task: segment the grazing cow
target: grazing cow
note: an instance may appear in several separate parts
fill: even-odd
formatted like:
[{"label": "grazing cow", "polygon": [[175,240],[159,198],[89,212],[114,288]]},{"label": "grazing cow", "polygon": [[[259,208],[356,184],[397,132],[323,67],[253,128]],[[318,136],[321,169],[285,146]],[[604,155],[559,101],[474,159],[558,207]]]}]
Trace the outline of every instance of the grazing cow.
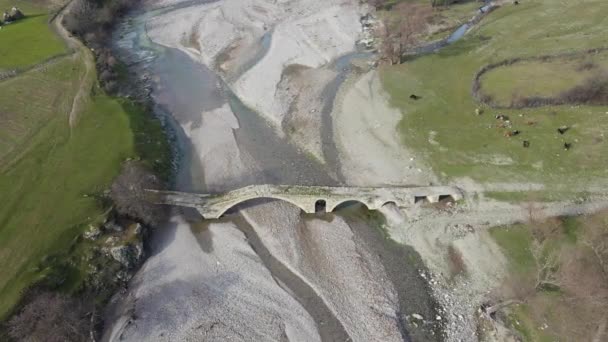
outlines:
[{"label": "grazing cow", "polygon": [[409,98],[413,100],[418,100],[422,98],[423,97],[413,94],[411,94]]},{"label": "grazing cow", "polygon": [[564,148],[566,151],[570,149],[572,146],[572,144],[570,143],[564,143]]},{"label": "grazing cow", "polygon": [[529,148],[530,146],[530,142],[526,140],[524,140],[523,143],[523,147],[525,148]]},{"label": "grazing cow", "polygon": [[557,132],[562,135],[567,132],[570,128],[571,127],[566,126],[562,126],[557,129]]}]

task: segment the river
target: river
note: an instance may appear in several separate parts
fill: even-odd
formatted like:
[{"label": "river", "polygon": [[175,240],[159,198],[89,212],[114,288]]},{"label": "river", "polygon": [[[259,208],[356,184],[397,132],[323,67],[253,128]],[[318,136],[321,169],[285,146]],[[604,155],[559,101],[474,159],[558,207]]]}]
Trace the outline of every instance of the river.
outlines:
[{"label": "river", "polygon": [[[151,256],[130,284],[130,289],[110,317],[114,318],[104,335],[106,340],[253,340],[346,341],[398,340],[442,341],[441,322],[431,322],[419,328],[409,317],[414,313],[434,318],[439,310],[420,271],[424,266],[413,249],[392,242],[381,228],[382,216],[354,204],[322,217],[306,215],[287,203],[260,200],[246,203],[220,221],[204,221],[194,213],[176,210],[170,222],[156,231],[150,244]],[[334,146],[331,115],[336,93],[351,71],[350,59],[368,56],[354,51],[332,62],[339,74],[325,88],[321,133],[325,163],[311,156],[274,128],[263,116],[242,103],[225,78],[184,51],[157,44],[148,37],[147,25],[152,19],[205,2],[189,1],[153,10],[142,9],[125,18],[115,33],[114,52],[136,75],[147,75],[157,114],[172,130],[179,155],[179,167],[175,174],[174,188],[181,191],[224,191],[250,184],[336,185],[347,182],[341,172],[340,157]],[[259,40],[259,46],[237,74],[250,69],[268,54],[273,35],[271,30]]]}]

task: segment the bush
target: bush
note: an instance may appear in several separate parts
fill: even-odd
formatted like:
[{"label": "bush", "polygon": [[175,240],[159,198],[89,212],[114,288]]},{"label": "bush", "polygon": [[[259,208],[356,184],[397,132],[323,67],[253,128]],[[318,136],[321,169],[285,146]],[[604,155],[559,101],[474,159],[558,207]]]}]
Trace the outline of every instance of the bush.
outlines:
[{"label": "bush", "polygon": [[597,74],[589,78],[582,84],[562,93],[558,98],[563,103],[581,104],[600,105],[608,104],[608,72],[602,72],[604,73]]}]

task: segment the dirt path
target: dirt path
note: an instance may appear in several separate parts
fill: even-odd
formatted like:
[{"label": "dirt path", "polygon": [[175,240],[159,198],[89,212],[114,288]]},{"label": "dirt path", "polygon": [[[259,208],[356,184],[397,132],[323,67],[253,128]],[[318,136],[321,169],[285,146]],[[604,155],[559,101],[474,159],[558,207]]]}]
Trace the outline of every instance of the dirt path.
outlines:
[{"label": "dirt path", "polygon": [[64,16],[69,12],[72,7],[76,2],[73,0],[59,12],[59,13],[52,21],[53,27],[57,33],[65,42],[69,48],[74,51],[74,58],[80,58],[85,67],[85,71],[80,80],[80,85],[74,98],[70,112],[68,116],[68,121],[71,129],[73,128],[76,122],[78,113],[83,109],[88,99],[88,95],[94,83],[95,67],[94,58],[91,52],[83,43],[68,32],[62,24]]}]

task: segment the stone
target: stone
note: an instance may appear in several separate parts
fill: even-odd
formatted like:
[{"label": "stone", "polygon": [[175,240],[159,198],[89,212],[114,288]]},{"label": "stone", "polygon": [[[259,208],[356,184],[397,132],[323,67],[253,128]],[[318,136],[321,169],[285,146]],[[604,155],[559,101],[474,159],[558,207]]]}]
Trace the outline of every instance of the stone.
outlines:
[{"label": "stone", "polygon": [[140,223],[136,223],[133,232],[134,230],[135,235],[139,236],[141,235],[143,231],[143,227]]},{"label": "stone", "polygon": [[101,234],[102,233],[100,229],[97,227],[93,225],[89,225],[89,229],[83,234],[84,238],[91,240],[96,240]]},{"label": "stone", "polygon": [[413,315],[412,313],[412,317],[418,320],[424,320],[423,316],[419,315],[421,314],[414,313]]},{"label": "stone", "polygon": [[121,227],[123,226],[117,224],[114,220],[110,220],[104,224],[104,228],[109,231],[119,232],[123,232],[124,231],[124,227]]},{"label": "stone", "polygon": [[120,263],[128,269],[132,269],[136,267],[141,261],[143,256],[143,243],[139,242],[135,244],[129,244],[110,248],[110,254],[112,258]]}]

